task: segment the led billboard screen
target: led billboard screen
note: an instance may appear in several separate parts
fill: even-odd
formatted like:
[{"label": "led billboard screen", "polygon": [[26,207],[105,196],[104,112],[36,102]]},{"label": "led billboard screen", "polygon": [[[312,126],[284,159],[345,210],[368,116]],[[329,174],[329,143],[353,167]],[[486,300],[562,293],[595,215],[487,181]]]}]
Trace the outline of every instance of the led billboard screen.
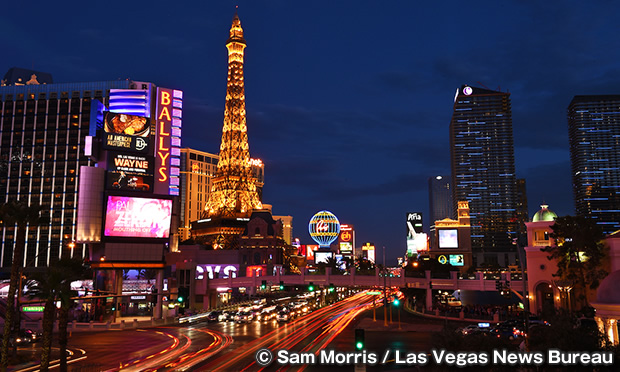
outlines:
[{"label": "led billboard screen", "polygon": [[153,172],[154,156],[148,156],[125,154],[121,154],[113,152],[108,152],[108,168],[106,186],[107,189],[125,190],[148,192],[152,192],[153,188]]},{"label": "led billboard screen", "polygon": [[453,266],[464,266],[464,255],[460,254],[456,254],[458,255],[449,255],[449,264]]},{"label": "led billboard screen", "polygon": [[305,245],[306,249],[306,257],[308,261],[314,260],[314,252],[320,247],[317,245]]},{"label": "led billboard screen", "polygon": [[409,212],[406,214],[407,236],[406,240],[407,248],[407,255],[411,256],[418,253],[420,251],[427,250],[427,236],[423,233],[422,218],[422,213],[418,212]]},{"label": "led billboard screen", "polygon": [[142,153],[146,153],[149,151],[151,131],[150,130],[150,120],[145,117],[134,115],[110,112],[104,112],[104,128],[103,147],[104,149],[128,151]]},{"label": "led billboard screen", "polygon": [[329,258],[333,258],[333,252],[329,251],[328,252],[320,251],[315,251],[314,254],[315,264],[318,264],[322,262],[326,264]]},{"label": "led billboard screen", "polygon": [[342,255],[335,255],[334,257],[336,262],[336,266],[341,270],[346,270],[347,263],[344,259],[344,256]]},{"label": "led billboard screen", "polygon": [[172,200],[118,196],[112,196],[108,196],[105,223],[104,235],[107,237],[125,237],[148,238],[169,238],[171,220]]},{"label": "led billboard screen", "polygon": [[351,254],[353,250],[353,246],[351,242],[341,242],[340,241],[339,246],[340,253]]},{"label": "led billboard screen", "polygon": [[414,254],[420,254],[420,253],[428,250],[428,241],[426,233],[418,233],[412,237],[407,239],[407,255],[410,256]]},{"label": "led billboard screen", "polygon": [[458,233],[457,229],[442,229],[438,230],[439,240],[439,248],[458,248]]}]

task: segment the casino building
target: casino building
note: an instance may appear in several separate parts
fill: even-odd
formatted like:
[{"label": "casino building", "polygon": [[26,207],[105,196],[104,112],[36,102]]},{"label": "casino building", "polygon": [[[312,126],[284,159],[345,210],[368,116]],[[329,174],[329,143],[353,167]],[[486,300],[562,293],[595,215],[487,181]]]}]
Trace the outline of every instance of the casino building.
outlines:
[{"label": "casino building", "polygon": [[[198,220],[203,213],[207,202],[212,185],[212,179],[215,173],[219,159],[219,155],[209,153],[189,148],[181,148],[181,180],[180,189],[181,209],[179,233],[179,240],[184,241],[190,239],[191,222]],[[264,163],[259,159],[250,159],[252,173],[256,180],[256,186],[259,196],[262,196],[262,190],[264,183]]]},{"label": "casino building", "polygon": [[[73,83],[54,83],[50,74],[14,68],[7,73],[0,88],[0,187],[4,192],[3,202],[14,199],[40,205],[49,221],[42,226],[28,226],[24,262],[27,271],[47,266],[64,256],[87,258],[95,272],[92,288],[109,293],[122,294],[123,269],[152,269],[158,272],[152,284],[153,289],[162,290],[164,254],[177,249],[179,204],[182,104],[182,91],[157,87],[154,83],[128,80],[120,81]],[[15,236],[13,227],[3,227],[0,231],[0,267],[5,268],[11,265]],[[101,316],[121,307],[110,304],[96,309],[96,315]]]},{"label": "casino building", "polygon": [[[150,114],[154,108],[148,100],[151,93],[158,89],[152,83],[127,80],[75,83],[54,83],[50,74],[23,69],[13,68],[5,75],[0,91],[0,190],[2,194],[0,202],[16,199],[43,205],[43,214],[49,218],[49,222],[41,226],[29,226],[23,265],[27,267],[44,267],[64,256],[88,257],[87,245],[79,242],[77,222],[78,189],[83,167],[94,167],[96,162],[84,153],[92,142],[88,137],[96,130],[90,114],[97,111],[99,105],[112,108],[120,102],[115,99],[115,92],[126,91],[135,93],[126,99]],[[2,227],[0,231],[0,266],[4,270],[11,265],[15,237],[13,228]]]},{"label": "casino building", "polygon": [[478,268],[483,264],[505,266],[516,263],[516,252],[511,240],[517,233],[519,224],[517,186],[515,170],[511,102],[509,93],[462,85],[456,92],[450,126],[451,160],[452,179],[451,184],[455,206],[457,201],[468,201],[470,207],[472,264]]}]

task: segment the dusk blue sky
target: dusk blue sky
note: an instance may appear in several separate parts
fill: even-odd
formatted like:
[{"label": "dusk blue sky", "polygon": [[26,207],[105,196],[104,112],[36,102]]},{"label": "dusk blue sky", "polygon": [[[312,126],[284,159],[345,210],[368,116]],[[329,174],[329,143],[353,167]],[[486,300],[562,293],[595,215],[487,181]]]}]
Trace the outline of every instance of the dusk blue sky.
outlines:
[{"label": "dusk blue sky", "polygon": [[294,235],[311,244],[306,225],[314,213],[325,208],[336,214],[342,223],[355,224],[358,246],[367,241],[386,247],[388,259],[405,252],[405,212],[421,211],[428,217],[428,177],[450,174],[448,131],[456,89],[463,84],[511,92],[517,177],[526,178],[530,216],[544,200],[560,215],[574,214],[568,146],[566,108],[574,95],[620,94],[620,41],[617,23],[620,5],[613,1],[452,1],[430,2],[408,1],[269,1],[148,2],[111,0],[100,4],[78,1],[48,2],[6,2],[0,15],[0,77],[11,67],[23,67],[51,73],[55,82],[103,81],[130,78],[184,91],[183,146],[217,154],[221,137],[227,73],[227,52],[225,46],[236,4],[246,37],[245,71],[247,120],[251,155],[265,162],[264,202],[273,205],[274,215],[293,215]]}]

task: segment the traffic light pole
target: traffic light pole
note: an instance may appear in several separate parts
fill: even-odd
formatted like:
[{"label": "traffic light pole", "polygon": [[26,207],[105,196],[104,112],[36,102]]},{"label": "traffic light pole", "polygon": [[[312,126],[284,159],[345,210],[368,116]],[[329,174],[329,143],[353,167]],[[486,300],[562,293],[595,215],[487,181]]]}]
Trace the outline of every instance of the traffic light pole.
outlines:
[{"label": "traffic light pole", "polygon": [[384,326],[388,327],[387,318],[387,305],[388,307],[387,296],[386,278],[385,271],[386,271],[385,264],[385,248],[383,245],[383,268],[382,268],[384,280]]},{"label": "traffic light pole", "polygon": [[376,297],[377,296],[373,295],[373,321],[376,322]]}]

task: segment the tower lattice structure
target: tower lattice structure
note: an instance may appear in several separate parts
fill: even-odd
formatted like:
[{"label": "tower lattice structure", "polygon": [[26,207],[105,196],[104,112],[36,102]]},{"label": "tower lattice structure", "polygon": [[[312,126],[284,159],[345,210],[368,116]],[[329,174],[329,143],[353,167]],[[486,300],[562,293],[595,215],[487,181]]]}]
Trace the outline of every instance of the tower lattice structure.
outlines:
[{"label": "tower lattice structure", "polygon": [[247,217],[256,209],[261,209],[262,205],[256,187],[256,179],[252,176],[246,121],[243,64],[244,50],[246,45],[239,17],[235,13],[226,46],[228,50],[228,78],[222,137],[217,169],[212,180],[212,187],[202,218],[222,218]]}]

